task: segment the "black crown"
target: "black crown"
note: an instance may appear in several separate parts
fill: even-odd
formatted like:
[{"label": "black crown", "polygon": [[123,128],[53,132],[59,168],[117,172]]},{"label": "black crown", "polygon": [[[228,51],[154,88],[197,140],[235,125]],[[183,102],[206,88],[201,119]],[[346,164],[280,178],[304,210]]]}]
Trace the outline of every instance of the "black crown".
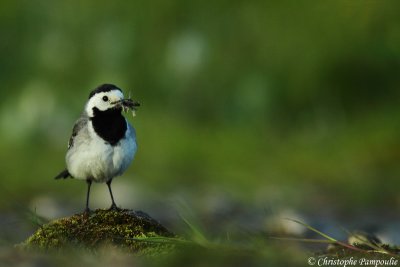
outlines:
[{"label": "black crown", "polygon": [[117,90],[121,91],[121,89],[116,86],[112,84],[102,84],[93,90],[89,95],[89,99],[93,96],[98,93],[104,92],[108,92],[113,90]]}]

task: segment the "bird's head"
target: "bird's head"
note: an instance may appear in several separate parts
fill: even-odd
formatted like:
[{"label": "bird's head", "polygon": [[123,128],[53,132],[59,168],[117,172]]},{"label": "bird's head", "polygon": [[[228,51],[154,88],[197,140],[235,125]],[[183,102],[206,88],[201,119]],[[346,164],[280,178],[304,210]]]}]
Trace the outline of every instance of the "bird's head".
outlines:
[{"label": "bird's head", "polygon": [[86,105],[85,110],[89,117],[93,117],[96,111],[100,111],[117,110],[121,111],[124,110],[131,110],[134,112],[140,105],[139,103],[130,99],[125,99],[121,89],[114,85],[110,84],[103,84],[98,87],[91,92],[89,96],[89,99]]}]

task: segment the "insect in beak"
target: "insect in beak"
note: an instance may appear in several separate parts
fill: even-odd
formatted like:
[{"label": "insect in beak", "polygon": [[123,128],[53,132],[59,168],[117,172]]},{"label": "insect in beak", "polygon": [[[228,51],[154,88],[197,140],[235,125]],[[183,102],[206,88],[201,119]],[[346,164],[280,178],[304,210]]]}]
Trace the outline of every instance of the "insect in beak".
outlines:
[{"label": "insect in beak", "polygon": [[113,104],[120,105],[122,108],[124,112],[131,111],[133,116],[136,116],[136,114],[135,112],[140,105],[140,103],[131,99],[124,99],[111,103]]}]

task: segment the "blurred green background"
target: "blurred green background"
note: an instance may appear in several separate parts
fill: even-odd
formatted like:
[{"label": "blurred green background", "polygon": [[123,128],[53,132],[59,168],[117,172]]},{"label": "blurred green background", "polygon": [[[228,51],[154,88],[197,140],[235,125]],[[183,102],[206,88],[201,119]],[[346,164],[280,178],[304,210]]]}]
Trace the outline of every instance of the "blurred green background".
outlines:
[{"label": "blurred green background", "polygon": [[[0,8],[0,128],[0,206],[4,224],[15,230],[22,209],[31,209],[48,218],[71,214],[83,210],[86,187],[85,183],[71,180],[55,182],[52,178],[64,168],[64,157],[74,121],[81,113],[90,91],[102,83],[114,83],[143,104],[135,118],[127,115],[136,128],[139,148],[134,162],[128,172],[114,182],[117,203],[126,208],[143,209],[173,227],[172,218],[177,217],[174,202],[184,202],[205,224],[224,220],[235,221],[249,213],[254,215],[254,221],[261,230],[269,214],[287,210],[316,222],[333,221],[356,226],[367,221],[380,226],[399,217],[400,100],[400,3],[394,1],[155,1],[0,1]],[[105,208],[110,205],[106,185],[96,185],[91,206]],[[15,241],[24,237],[8,233],[2,238]]]}]

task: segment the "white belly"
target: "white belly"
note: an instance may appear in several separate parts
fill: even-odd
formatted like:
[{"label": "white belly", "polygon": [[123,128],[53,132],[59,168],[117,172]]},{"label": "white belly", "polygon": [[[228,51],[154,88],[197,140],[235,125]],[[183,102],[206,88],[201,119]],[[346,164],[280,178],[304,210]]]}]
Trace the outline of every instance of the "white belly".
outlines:
[{"label": "white belly", "polygon": [[77,138],[76,142],[72,148],[68,152],[66,158],[67,166],[68,170],[73,177],[79,179],[91,179],[96,182],[105,182],[112,179],[117,176],[121,175],[128,167],[132,161],[137,149],[134,130],[128,123],[127,131],[124,138],[120,142],[113,146],[106,142],[100,137],[95,134],[91,123],[89,123],[88,129],[86,137]]}]

